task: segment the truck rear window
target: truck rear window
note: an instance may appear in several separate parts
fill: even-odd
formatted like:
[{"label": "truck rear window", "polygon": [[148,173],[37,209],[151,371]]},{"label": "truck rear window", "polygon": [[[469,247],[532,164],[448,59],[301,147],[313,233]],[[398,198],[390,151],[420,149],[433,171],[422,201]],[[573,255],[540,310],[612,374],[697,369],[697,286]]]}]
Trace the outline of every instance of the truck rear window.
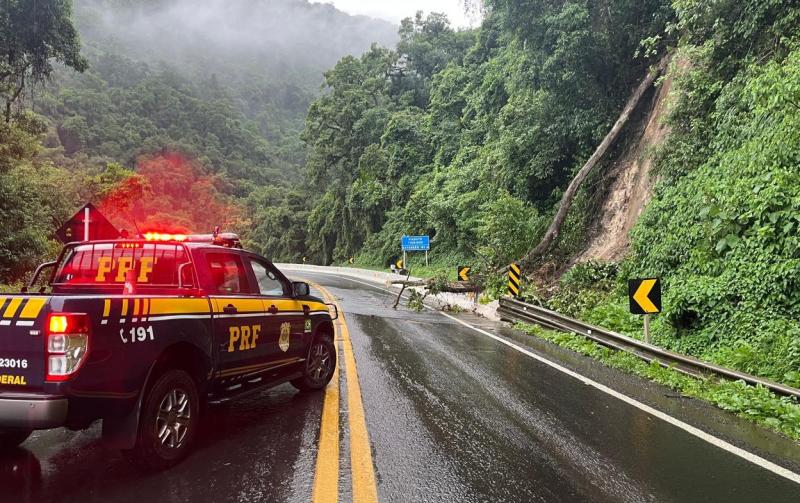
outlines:
[{"label": "truck rear window", "polygon": [[139,285],[162,286],[178,286],[179,265],[190,262],[184,246],[177,244],[136,243],[100,243],[73,246],[66,251],[55,275],[54,284],[63,285],[119,285],[124,284],[128,271],[134,271]]}]

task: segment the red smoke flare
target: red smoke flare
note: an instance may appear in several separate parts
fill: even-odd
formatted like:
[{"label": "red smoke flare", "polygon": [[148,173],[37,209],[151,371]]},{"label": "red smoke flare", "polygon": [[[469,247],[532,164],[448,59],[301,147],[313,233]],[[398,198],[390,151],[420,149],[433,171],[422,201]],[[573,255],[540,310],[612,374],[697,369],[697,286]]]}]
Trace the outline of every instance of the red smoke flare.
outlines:
[{"label": "red smoke flare", "polygon": [[120,228],[124,228],[132,234],[149,230],[173,233],[210,233],[218,224],[227,230],[234,230],[240,222],[241,210],[216,188],[214,177],[207,175],[200,164],[178,153],[166,153],[140,159],[134,175],[117,184],[112,190],[108,191],[98,205],[98,209]]}]

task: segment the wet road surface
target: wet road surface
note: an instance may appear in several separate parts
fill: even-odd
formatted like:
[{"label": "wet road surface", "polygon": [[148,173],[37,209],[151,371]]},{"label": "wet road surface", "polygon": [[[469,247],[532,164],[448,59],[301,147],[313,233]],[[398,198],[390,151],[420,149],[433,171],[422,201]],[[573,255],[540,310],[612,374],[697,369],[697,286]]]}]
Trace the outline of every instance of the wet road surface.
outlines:
[{"label": "wet road surface", "polygon": [[[499,501],[586,502],[800,501],[800,485],[727,451],[434,311],[392,310],[393,296],[350,279],[304,272],[293,274],[320,284],[343,308],[349,338],[339,337],[340,372],[337,422],[322,422],[325,394],[300,394],[287,384],[208,412],[196,451],[180,466],[163,473],[145,475],[131,468],[117,452],[102,445],[99,426],[77,433],[61,429],[37,433],[10,457],[0,458],[0,502],[283,501],[309,501],[325,467],[318,462],[326,456],[338,457],[332,479],[340,501],[353,501],[353,489],[371,484],[358,473],[367,465],[374,473],[374,486],[381,501]],[[703,404],[667,404],[687,422],[736,442],[737,437],[751,440],[742,445],[797,472],[800,447]],[[617,376],[591,365],[580,371],[612,387],[634,393],[658,408],[670,392],[634,378]],[[337,450],[320,452],[321,423],[336,428]],[[360,431],[351,432],[357,404],[363,404],[364,440],[368,436],[366,453],[358,448]],[[346,350],[354,357],[360,389],[356,398],[348,381],[356,372],[348,365],[342,366]],[[490,328],[491,324],[462,314],[458,318]],[[508,337],[520,337],[502,329],[492,327]]]}]

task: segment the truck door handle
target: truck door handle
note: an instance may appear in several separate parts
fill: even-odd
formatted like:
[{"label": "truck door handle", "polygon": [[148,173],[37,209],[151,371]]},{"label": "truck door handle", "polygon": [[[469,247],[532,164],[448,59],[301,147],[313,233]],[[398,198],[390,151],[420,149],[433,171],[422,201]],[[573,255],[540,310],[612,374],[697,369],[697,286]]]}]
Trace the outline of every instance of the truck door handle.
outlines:
[{"label": "truck door handle", "polygon": [[280,311],[279,310],[275,305],[272,305],[268,308],[268,312],[271,314],[276,314]]},{"label": "truck door handle", "polygon": [[233,314],[238,312],[238,310],[234,305],[230,304],[229,304],[223,308],[223,312],[226,314]]}]

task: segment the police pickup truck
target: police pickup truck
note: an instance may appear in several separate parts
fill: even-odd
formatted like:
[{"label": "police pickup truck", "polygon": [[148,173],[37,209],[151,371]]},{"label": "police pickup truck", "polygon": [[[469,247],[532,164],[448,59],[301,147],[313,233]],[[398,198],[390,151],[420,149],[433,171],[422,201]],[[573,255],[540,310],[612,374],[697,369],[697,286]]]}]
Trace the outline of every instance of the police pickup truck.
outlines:
[{"label": "police pickup truck", "polygon": [[311,296],[308,283],[290,281],[265,258],[238,248],[235,235],[205,236],[162,235],[154,233],[135,239],[96,241],[66,244],[57,261],[39,266],[31,284],[50,266],[50,283],[33,294],[0,295],[0,449],[15,448],[35,430],[61,427],[82,430],[101,418],[103,438],[137,464],[158,469],[174,465],[187,455],[198,432],[198,422],[205,405],[228,401],[253,391],[289,382],[301,390],[323,390],[334,373],[336,361],[331,310],[319,299]]}]

